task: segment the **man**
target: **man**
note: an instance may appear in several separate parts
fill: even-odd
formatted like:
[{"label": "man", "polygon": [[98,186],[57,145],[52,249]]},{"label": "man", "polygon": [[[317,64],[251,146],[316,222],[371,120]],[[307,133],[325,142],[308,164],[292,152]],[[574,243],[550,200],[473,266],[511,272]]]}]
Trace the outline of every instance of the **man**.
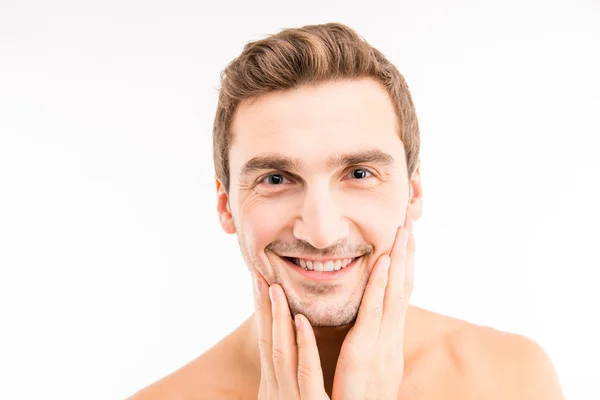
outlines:
[{"label": "man", "polygon": [[406,80],[386,58],[346,26],[332,23],[287,30],[245,46],[241,55],[224,70],[214,129],[214,152],[219,219],[225,232],[237,235],[245,261],[253,275],[256,312],[236,330],[191,363],[134,395],[133,399],[395,399],[505,399],[550,400],[563,398],[555,371],[545,352],[530,339],[457,320],[409,305],[413,285],[415,241],[411,226],[422,214],[418,123]]}]

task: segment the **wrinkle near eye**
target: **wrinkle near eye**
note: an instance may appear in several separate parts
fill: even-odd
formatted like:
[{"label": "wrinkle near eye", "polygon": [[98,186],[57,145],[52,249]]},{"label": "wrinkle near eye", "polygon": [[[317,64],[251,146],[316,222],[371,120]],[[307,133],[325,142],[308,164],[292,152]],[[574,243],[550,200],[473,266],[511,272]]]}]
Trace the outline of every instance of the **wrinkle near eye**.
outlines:
[{"label": "wrinkle near eye", "polygon": [[264,204],[270,201],[270,200],[268,196],[264,196],[258,193],[254,192],[251,192],[244,198],[242,203],[244,208],[249,209],[259,205]]}]

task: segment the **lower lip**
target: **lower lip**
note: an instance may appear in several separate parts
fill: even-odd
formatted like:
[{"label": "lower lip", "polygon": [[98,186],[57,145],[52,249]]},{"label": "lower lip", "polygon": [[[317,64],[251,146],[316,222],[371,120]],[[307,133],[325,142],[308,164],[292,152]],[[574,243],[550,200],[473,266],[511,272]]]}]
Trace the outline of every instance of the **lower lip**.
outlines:
[{"label": "lower lip", "polygon": [[312,270],[307,270],[299,266],[285,258],[280,257],[283,261],[295,271],[304,277],[311,280],[318,281],[327,281],[338,280],[342,278],[351,272],[351,271],[362,257],[357,258],[345,267],[340,269],[336,271],[325,272]]}]

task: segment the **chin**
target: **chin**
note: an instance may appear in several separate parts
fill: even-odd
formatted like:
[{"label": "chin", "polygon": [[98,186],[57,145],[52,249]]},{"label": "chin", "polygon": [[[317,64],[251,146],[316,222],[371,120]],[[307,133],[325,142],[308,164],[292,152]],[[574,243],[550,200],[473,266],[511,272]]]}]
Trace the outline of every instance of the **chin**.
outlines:
[{"label": "chin", "polygon": [[337,327],[347,325],[352,323],[356,320],[359,304],[358,302],[353,301],[342,304],[336,304],[331,300],[322,301],[315,299],[321,303],[317,305],[307,304],[297,304],[297,300],[288,298],[292,315],[298,314],[303,314],[308,320],[313,327]]}]

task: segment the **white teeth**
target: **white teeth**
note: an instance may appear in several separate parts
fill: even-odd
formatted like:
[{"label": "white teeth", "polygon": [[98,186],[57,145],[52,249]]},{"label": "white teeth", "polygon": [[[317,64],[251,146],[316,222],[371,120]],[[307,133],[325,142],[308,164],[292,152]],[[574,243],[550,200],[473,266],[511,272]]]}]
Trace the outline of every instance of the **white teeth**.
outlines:
[{"label": "white teeth", "polygon": [[304,259],[294,258],[296,259],[292,259],[293,262],[306,270],[310,270],[328,272],[337,271],[345,267],[354,261],[353,258],[333,260],[326,261],[326,262],[306,260]]},{"label": "white teeth", "polygon": [[316,271],[324,271],[324,267],[322,262],[318,261],[313,261],[313,269]]},{"label": "white teeth", "polygon": [[334,270],[336,270],[336,271],[340,269],[342,265],[342,260],[336,260],[334,266]]}]

